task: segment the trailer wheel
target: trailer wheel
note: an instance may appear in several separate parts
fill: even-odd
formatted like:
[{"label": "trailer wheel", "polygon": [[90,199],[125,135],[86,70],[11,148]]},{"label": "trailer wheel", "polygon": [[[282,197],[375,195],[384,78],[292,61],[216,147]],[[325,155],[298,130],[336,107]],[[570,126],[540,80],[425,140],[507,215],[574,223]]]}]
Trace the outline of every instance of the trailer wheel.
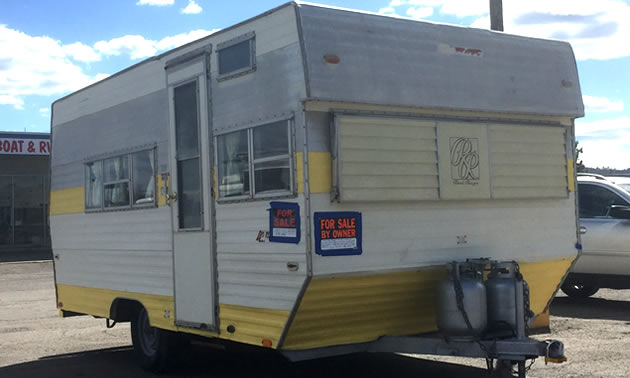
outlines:
[{"label": "trailer wheel", "polygon": [[144,307],[140,307],[131,321],[131,334],[134,351],[142,367],[148,371],[157,372],[163,372],[167,367],[170,360],[169,355],[170,350],[173,343],[173,336],[170,332],[156,328],[151,326],[148,317],[148,313]]},{"label": "trailer wheel", "polygon": [[574,298],[586,298],[591,296],[598,292],[599,288],[595,286],[586,285],[582,285],[577,283],[573,284],[566,284],[566,283],[561,286],[561,290],[568,296]]}]

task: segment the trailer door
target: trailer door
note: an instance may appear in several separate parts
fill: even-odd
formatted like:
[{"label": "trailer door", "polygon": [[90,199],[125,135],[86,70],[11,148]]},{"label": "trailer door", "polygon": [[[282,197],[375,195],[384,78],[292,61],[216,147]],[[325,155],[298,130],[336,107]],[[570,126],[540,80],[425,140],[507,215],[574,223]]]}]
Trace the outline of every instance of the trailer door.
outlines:
[{"label": "trailer door", "polygon": [[210,171],[212,151],[208,109],[209,95],[206,70],[208,57],[206,53],[202,53],[185,60],[180,60],[166,65],[169,99],[170,161],[170,192],[168,196],[172,214],[173,230],[175,323],[180,326],[213,330],[216,326],[216,276],[213,234],[211,179]]}]

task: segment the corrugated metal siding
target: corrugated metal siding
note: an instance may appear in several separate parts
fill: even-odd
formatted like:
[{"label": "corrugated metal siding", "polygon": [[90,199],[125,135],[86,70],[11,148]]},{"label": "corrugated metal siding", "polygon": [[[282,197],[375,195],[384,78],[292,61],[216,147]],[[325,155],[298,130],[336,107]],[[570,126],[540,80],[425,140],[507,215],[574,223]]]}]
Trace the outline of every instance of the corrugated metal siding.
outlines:
[{"label": "corrugated metal siding", "polygon": [[492,174],[492,197],[498,199],[515,198],[568,197],[567,159],[565,144],[565,129],[561,127],[547,127],[500,125],[488,125],[491,170]]},{"label": "corrugated metal siding", "polygon": [[355,117],[339,116],[337,123],[339,130],[340,177],[340,192],[342,201],[375,201],[392,200],[396,201],[438,199],[437,154],[435,121],[428,121],[374,117]]},{"label": "corrugated metal siding", "polygon": [[[269,201],[216,204],[216,224],[219,296],[219,303],[272,309],[287,310],[292,309],[307,274],[305,247],[305,233],[303,197],[299,195],[298,199],[286,199],[287,202],[296,202],[300,204],[302,217],[301,240],[299,244],[261,242],[255,241],[259,231],[269,231]],[[299,263],[299,270],[291,273],[287,268],[287,262]]]},{"label": "corrugated metal siding", "polygon": [[[429,332],[436,330],[435,296],[437,283],[446,275],[442,268],[416,271],[343,277],[314,278],[309,285],[292,322],[282,349],[304,349],[370,341],[385,335],[412,335]],[[536,314],[542,313],[569,267],[573,258],[555,259],[528,264],[521,264],[521,270],[530,287],[531,310]]]},{"label": "corrugated metal siding", "polygon": [[333,279],[315,279],[310,283],[282,347],[286,349],[302,349],[344,344],[373,340],[383,335],[408,335],[435,330],[435,290],[437,283],[445,274],[442,270],[425,270],[420,272],[411,272],[351,277],[337,277]]},{"label": "corrugated metal siding", "polygon": [[[487,257],[505,260],[516,259],[529,262],[569,256],[575,256],[576,224],[574,205],[575,198],[573,192],[568,199],[539,199],[500,201],[495,200],[410,202],[402,203],[331,203],[328,194],[312,194],[312,211],[357,211],[362,213],[362,254],[357,256],[323,256],[312,254],[314,276],[350,272],[362,272],[403,269],[433,265],[469,258]],[[465,238],[465,243],[458,243],[458,237]]]},{"label": "corrugated metal siding", "polygon": [[68,214],[51,216],[51,231],[54,248],[54,254],[60,256],[55,265],[57,283],[61,284],[169,296],[173,296],[172,255],[172,236],[169,206],[147,210],[139,210],[86,214]]}]

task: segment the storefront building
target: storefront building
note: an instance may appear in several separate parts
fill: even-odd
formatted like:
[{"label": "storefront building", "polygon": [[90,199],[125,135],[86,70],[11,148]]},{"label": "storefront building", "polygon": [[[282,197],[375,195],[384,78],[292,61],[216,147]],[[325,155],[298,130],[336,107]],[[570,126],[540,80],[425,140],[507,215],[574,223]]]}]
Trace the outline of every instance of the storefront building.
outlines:
[{"label": "storefront building", "polygon": [[38,250],[45,250],[50,248],[50,242],[48,220],[49,194],[49,165],[50,143],[49,134],[41,133],[28,133],[0,132],[0,261],[3,253]]}]

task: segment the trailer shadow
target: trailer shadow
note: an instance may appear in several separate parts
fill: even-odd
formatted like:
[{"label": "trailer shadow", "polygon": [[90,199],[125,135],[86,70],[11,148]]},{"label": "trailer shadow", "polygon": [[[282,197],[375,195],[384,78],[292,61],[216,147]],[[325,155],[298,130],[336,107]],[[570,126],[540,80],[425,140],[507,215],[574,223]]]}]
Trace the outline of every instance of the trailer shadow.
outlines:
[{"label": "trailer shadow", "polygon": [[553,301],[550,308],[551,315],[556,316],[572,318],[593,319],[602,319],[622,321],[626,321],[630,322],[630,302],[626,301],[615,300],[593,297],[580,299],[565,297],[556,297]]},{"label": "trailer shadow", "polygon": [[133,351],[130,347],[107,349],[70,354],[45,357],[38,360],[4,367],[0,367],[0,377],[23,378],[103,378],[194,377],[257,377],[328,377],[332,378],[397,376],[401,378],[422,376],[431,377],[487,377],[486,370],[473,367],[420,359],[393,354],[360,354],[293,363],[286,360],[279,355],[271,352],[230,353],[206,347],[195,346],[186,352],[175,367],[167,374],[157,375],[146,372],[139,368],[135,361]]}]

